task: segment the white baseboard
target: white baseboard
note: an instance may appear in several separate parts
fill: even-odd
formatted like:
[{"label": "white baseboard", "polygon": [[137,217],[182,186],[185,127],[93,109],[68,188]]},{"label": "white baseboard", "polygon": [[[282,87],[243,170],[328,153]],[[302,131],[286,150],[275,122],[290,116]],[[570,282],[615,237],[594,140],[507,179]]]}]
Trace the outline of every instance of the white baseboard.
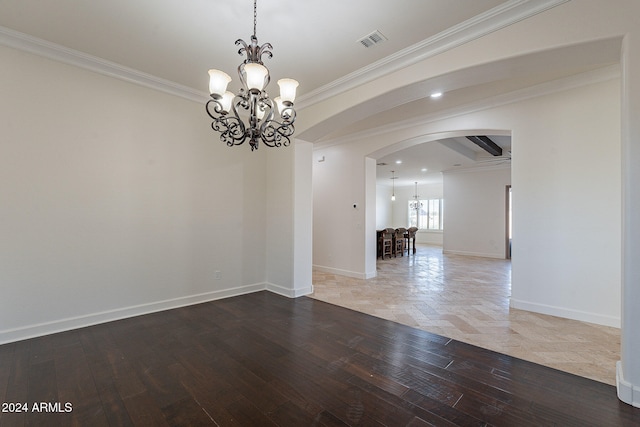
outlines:
[{"label": "white baseboard", "polygon": [[367,279],[371,278],[376,277],[376,273],[374,272],[365,273],[355,272],[347,270],[338,269],[330,267],[315,265],[313,265],[313,269],[321,272],[339,275],[349,277],[360,279]]},{"label": "white baseboard", "polygon": [[308,285],[310,286],[300,288],[290,289],[271,283],[266,283],[266,290],[287,297],[292,298],[296,298],[302,296],[309,295],[313,293],[313,285]]},{"label": "white baseboard", "polygon": [[640,409],[640,387],[636,386],[624,380],[622,365],[622,361],[618,361],[616,364],[616,377],[617,395],[619,399],[623,402],[633,406]]},{"label": "white baseboard", "polygon": [[488,258],[501,259],[505,259],[505,254],[480,252],[464,251],[452,250],[444,249],[443,252],[445,254],[457,255],[470,256]]},{"label": "white baseboard", "polygon": [[621,327],[621,319],[618,317],[587,312],[566,308],[518,300],[511,298],[510,303],[510,307],[534,312],[544,314],[581,321],[607,326],[619,328]]},{"label": "white baseboard", "polygon": [[257,283],[239,287],[171,299],[95,313],[82,316],[73,317],[6,330],[0,330],[0,344],[8,343],[94,325],[152,313],[241,295],[266,290],[292,298],[313,293],[313,287],[302,288],[291,290],[277,285],[264,283]]}]

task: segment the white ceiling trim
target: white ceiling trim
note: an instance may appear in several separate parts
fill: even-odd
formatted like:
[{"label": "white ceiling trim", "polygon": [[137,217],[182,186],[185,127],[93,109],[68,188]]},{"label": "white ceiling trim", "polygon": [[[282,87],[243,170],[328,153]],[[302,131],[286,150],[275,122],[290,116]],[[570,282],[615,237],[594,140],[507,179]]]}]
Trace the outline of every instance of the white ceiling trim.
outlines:
[{"label": "white ceiling trim", "polygon": [[0,26],[0,44],[23,51],[108,76],[180,97],[203,104],[209,99],[209,95],[203,91],[197,91],[189,87],[182,85],[97,57],[53,43],[4,27]]},{"label": "white ceiling trim", "polygon": [[572,0],[511,0],[503,4],[452,27],[425,40],[382,59],[299,97],[296,104],[297,111],[348,90],[374,80],[378,78],[474,40],[562,4]]},{"label": "white ceiling trim", "polygon": [[606,67],[536,85],[488,98],[475,102],[430,114],[401,121],[392,124],[369,129],[361,132],[354,133],[346,137],[332,139],[314,143],[314,149],[327,148],[332,146],[370,138],[381,135],[394,134],[402,130],[431,123],[506,105],[562,91],[620,78],[621,73],[619,64],[615,64]]}]

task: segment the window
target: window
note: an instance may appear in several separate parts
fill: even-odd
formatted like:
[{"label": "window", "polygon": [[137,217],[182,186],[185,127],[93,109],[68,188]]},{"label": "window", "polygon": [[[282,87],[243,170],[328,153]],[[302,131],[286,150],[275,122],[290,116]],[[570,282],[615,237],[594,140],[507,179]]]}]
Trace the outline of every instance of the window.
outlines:
[{"label": "window", "polygon": [[424,230],[443,230],[443,217],[442,213],[443,209],[443,199],[428,199],[424,200],[420,200],[420,205],[416,210],[415,201],[408,201],[409,223],[409,227],[417,227]]}]

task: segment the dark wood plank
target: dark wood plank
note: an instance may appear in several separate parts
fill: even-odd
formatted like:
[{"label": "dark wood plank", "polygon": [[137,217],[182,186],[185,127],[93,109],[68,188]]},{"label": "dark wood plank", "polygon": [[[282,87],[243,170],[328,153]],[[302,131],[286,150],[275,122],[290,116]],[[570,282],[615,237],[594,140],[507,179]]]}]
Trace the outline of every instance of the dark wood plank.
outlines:
[{"label": "dark wood plank", "polygon": [[[14,351],[17,343],[11,343],[4,345],[0,346],[0,402],[7,402],[6,397],[7,390],[12,369],[14,362]],[[2,416],[0,411],[0,417]]]},{"label": "dark wood plank", "polygon": [[175,364],[170,367],[173,375],[177,378],[193,399],[207,416],[221,426],[234,424],[234,416],[226,409],[234,402],[242,397],[232,385],[219,378],[215,373],[215,368],[212,367],[199,352],[188,351],[183,354],[182,363]]},{"label": "dark wood plank", "polygon": [[143,426],[156,426],[160,427],[165,426],[170,426],[162,410],[154,400],[145,392],[125,398],[124,402],[131,420],[134,425]]},{"label": "dark wood plank", "polygon": [[[11,355],[11,363],[2,366],[5,371],[3,375],[7,377],[6,384],[6,392],[2,403],[16,403],[29,405],[28,399],[29,395],[29,374],[30,354],[31,340],[8,344],[14,350],[12,352],[1,350],[2,354]],[[3,426],[21,426],[25,425],[29,412],[0,412],[0,424]]]},{"label": "dark wood plank", "polygon": [[339,426],[352,425],[455,426],[460,425],[575,426],[640,426],[640,410],[619,402],[614,387],[479,348],[433,334],[307,298],[289,299],[266,292],[257,293],[133,318],[0,346],[0,396],[4,402],[72,402],[72,414],[31,413],[0,414],[0,425],[75,425],[268,426]]},{"label": "dark wood plank", "polygon": [[103,409],[102,403],[95,384],[93,374],[84,354],[82,345],[79,339],[74,341],[68,340],[62,345],[54,349],[55,372],[58,394],[58,402],[62,405],[71,405],[72,409],[69,413],[65,414],[66,421],[64,425],[82,425],[89,423],[95,426],[107,426],[108,422]]},{"label": "dark wood plank", "polygon": [[99,325],[91,328],[86,328],[80,332],[80,337],[86,359],[92,374],[98,395],[102,404],[102,409],[109,425],[126,427],[133,425],[125,405],[115,383],[112,366],[112,363],[122,358],[121,354],[115,351],[110,333],[105,325]]}]

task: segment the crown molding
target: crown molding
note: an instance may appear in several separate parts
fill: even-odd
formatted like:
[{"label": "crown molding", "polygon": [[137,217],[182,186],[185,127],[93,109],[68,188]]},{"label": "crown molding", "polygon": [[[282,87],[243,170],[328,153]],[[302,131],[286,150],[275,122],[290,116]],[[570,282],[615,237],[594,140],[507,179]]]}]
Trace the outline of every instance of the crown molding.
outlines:
[{"label": "crown molding", "polygon": [[336,95],[376,79],[472,41],[572,0],[511,0],[450,28],[416,44],[393,54],[299,97],[295,103],[298,111]]},{"label": "crown molding", "polygon": [[393,135],[402,130],[477,112],[539,97],[563,91],[620,78],[621,74],[619,63],[609,66],[528,87],[449,109],[418,117],[396,122],[392,124],[369,129],[343,137],[334,138],[314,143],[314,150],[357,141],[387,134]]},{"label": "crown molding", "polygon": [[210,96],[204,92],[195,90],[189,87],[182,85],[97,57],[31,36],[5,27],[0,26],[0,44],[16,49],[91,71],[180,97],[200,103],[206,102]]}]

